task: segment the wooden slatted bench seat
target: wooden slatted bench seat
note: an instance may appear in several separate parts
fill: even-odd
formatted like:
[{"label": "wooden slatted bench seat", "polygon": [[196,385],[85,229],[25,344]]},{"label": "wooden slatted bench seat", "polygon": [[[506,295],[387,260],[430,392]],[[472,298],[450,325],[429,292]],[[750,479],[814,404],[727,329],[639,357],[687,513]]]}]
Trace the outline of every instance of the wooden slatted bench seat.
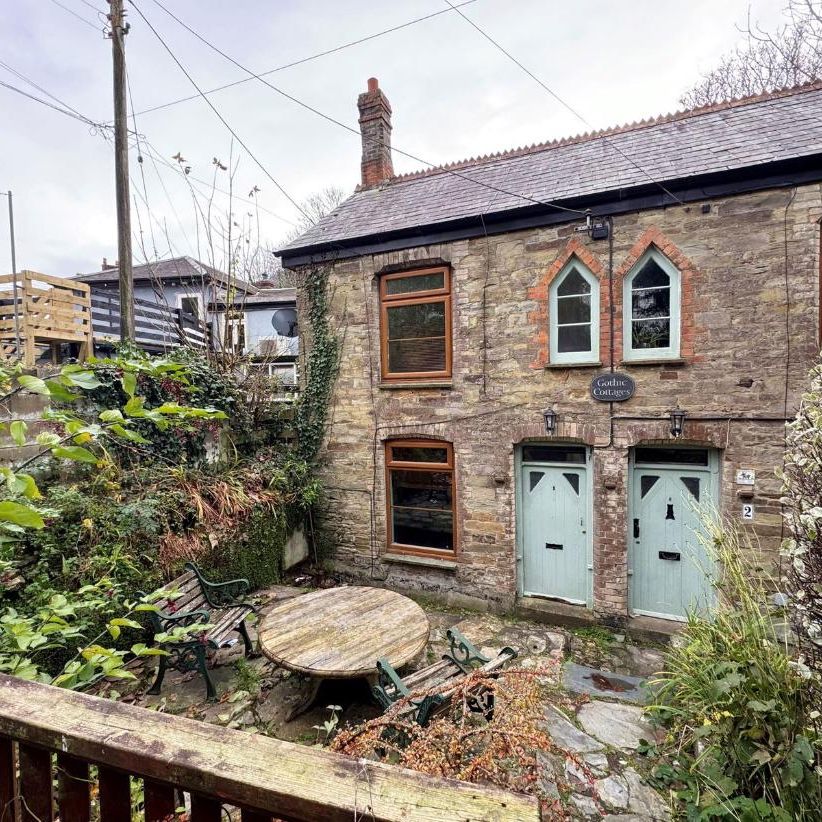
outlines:
[{"label": "wooden slatted bench seat", "polygon": [[450,643],[450,650],[438,661],[402,678],[385,658],[380,658],[377,663],[377,684],[371,689],[374,697],[384,710],[388,710],[395,702],[406,697],[411,697],[406,709],[420,725],[426,725],[435,709],[446,702],[460,680],[473,671],[493,672],[517,656],[517,651],[510,647],[503,648],[493,659],[485,656],[456,628],[450,628],[446,633]]},{"label": "wooden slatted bench seat", "polygon": [[255,611],[254,606],[240,599],[248,592],[249,584],[244,578],[216,584],[205,579],[195,563],[186,563],[186,572],[159,590],[163,595],[156,603],[160,611],[150,612],[154,635],[171,632],[177,629],[198,625],[205,626],[196,636],[186,637],[179,641],[161,641],[157,643],[168,655],[159,656],[158,671],[154,682],[148,693],[159,694],[167,667],[182,671],[198,670],[205,680],[208,700],[216,698],[216,692],[206,665],[207,650],[214,650],[234,644],[231,635],[237,631],[243,640],[246,656],[252,653],[252,645],[245,623],[246,616]]}]

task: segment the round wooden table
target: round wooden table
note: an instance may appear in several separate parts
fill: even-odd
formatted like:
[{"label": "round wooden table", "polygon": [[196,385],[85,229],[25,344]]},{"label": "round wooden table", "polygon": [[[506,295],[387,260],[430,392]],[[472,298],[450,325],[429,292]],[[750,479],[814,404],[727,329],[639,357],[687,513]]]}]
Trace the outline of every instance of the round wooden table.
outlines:
[{"label": "round wooden table", "polygon": [[310,678],[312,687],[305,700],[291,711],[288,720],[305,711],[313,703],[322,681],[328,679],[371,678],[376,675],[376,661],[383,656],[395,668],[399,668],[414,659],[426,646],[429,635],[428,619],[420,606],[405,596],[380,588],[342,586],[309,593],[284,602],[262,618],[259,628],[260,651],[276,664]]}]

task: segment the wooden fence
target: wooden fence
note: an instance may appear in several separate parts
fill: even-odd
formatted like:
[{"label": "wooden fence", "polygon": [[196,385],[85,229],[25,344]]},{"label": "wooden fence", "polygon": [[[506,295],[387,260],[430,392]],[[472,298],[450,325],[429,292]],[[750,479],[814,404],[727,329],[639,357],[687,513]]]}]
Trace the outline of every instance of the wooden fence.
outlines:
[{"label": "wooden fence", "polygon": [[272,818],[296,822],[386,822],[420,820],[424,822],[537,822],[540,817],[536,799],[491,788],[429,776],[413,771],[145,709],[0,675],[0,818],[5,822],[52,822],[58,814],[61,822],[89,822],[92,797],[97,794],[100,822],[126,822],[132,819],[132,780],[142,780],[146,822],[159,822],[171,816],[176,806],[175,789],[190,794],[191,822],[220,822],[224,806],[241,809],[242,822],[272,822]]},{"label": "wooden fence", "polygon": [[[149,351],[161,351],[181,345],[202,349],[207,347],[209,340],[205,329],[195,316],[156,302],[135,298],[134,303],[135,325],[135,342],[142,348]],[[119,342],[121,317],[119,295],[92,291],[91,299],[94,338],[96,343],[110,343]]]},{"label": "wooden fence", "polygon": [[26,367],[34,366],[38,348],[49,345],[54,353],[63,342],[77,344],[79,360],[91,352],[91,311],[88,285],[76,281],[23,270],[17,275],[0,275],[0,352],[4,359],[21,359]]}]

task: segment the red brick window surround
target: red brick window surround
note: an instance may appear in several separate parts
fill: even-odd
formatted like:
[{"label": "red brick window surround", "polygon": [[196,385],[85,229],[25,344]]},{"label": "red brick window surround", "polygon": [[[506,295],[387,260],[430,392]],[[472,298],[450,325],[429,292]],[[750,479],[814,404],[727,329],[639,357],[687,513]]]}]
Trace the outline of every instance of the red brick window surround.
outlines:
[{"label": "red brick window surround", "polygon": [[453,448],[450,442],[427,440],[392,440],[385,444],[387,527],[387,544],[390,551],[429,556],[454,556],[456,542],[455,489]]},{"label": "red brick window surround", "polygon": [[[694,353],[696,330],[694,318],[694,298],[700,274],[691,260],[655,226],[651,226],[639,238],[614,273],[614,285],[615,361],[627,364],[637,364],[670,361],[693,361],[699,359]],[[671,308],[668,312],[670,319],[669,345],[644,348],[627,344],[635,335],[631,324],[636,318],[641,331],[644,319],[633,311],[635,296],[644,302],[647,313],[662,316],[666,301],[655,296],[665,292],[653,292],[656,283],[664,288],[663,279],[653,269],[639,285],[649,287],[649,291],[634,290],[630,287],[649,260],[653,260],[669,275]],[[649,316],[644,324],[654,329],[654,318]],[[653,299],[644,300],[639,294],[653,295]]]},{"label": "red brick window surround", "polygon": [[[549,365],[586,365],[597,364],[601,352],[609,350],[607,273],[601,263],[577,237],[572,237],[536,285],[528,290],[528,297],[536,302],[536,309],[530,313],[528,319],[537,328],[531,340],[534,353],[531,368],[543,368]],[[559,352],[559,329],[552,327],[571,317],[560,317],[557,296],[563,282],[575,264],[591,287],[591,302],[590,347],[589,352],[568,356],[572,352]]]},{"label": "red brick window surround", "polygon": [[383,381],[421,381],[449,379],[452,373],[451,294],[451,273],[447,265],[383,275],[380,279],[380,326],[381,376]]}]

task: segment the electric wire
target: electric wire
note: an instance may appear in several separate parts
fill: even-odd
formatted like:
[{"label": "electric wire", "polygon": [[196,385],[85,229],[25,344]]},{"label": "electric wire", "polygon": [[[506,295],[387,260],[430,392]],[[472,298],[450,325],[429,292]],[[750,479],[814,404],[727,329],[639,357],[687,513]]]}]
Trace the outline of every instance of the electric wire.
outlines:
[{"label": "electric wire", "polygon": [[[57,105],[48,102],[17,87],[0,80],[0,85],[58,112],[77,120],[91,127],[94,132],[104,134],[109,133],[112,127],[108,124],[95,121],[83,114],[72,106],[54,95],[31,79],[1,60],[0,66],[52,99]],[[158,150],[153,146],[145,135],[140,134],[144,147],[148,147],[148,154],[153,163],[158,161],[176,173],[179,169],[166,160]],[[274,212],[253,200],[234,195],[237,199],[254,206],[278,220],[292,226],[296,227],[296,223]],[[187,178],[204,186],[211,186],[211,184],[189,173]],[[230,196],[224,189],[214,186],[213,190],[225,196]],[[132,136],[138,136],[132,132]]]},{"label": "electric wire", "polygon": [[[319,110],[272,84],[264,78],[243,65],[195,31],[158,0],[153,0],[161,9],[202,43],[230,62],[280,95],[312,113],[374,144],[382,145],[382,141],[362,135],[361,131]],[[392,145],[392,151],[443,173],[451,175],[492,191],[525,200],[534,204],[552,208],[561,211],[586,216],[585,211],[560,205],[549,200],[543,200],[524,194],[510,191],[503,188],[477,179],[467,174],[440,167],[418,156]],[[131,4],[147,24],[151,26],[134,1],[130,0]]]},{"label": "electric wire", "polygon": [[[310,55],[259,73],[260,77],[267,76],[344,50],[378,38],[387,34],[393,33],[421,22],[449,13],[453,9],[444,9],[414,19],[326,50]],[[191,95],[151,107],[138,112],[138,116],[155,112],[178,104],[198,99],[200,95]],[[208,95],[247,83],[255,78],[247,77],[204,91]],[[467,0],[456,5],[457,8],[473,4],[476,0]]]},{"label": "electric wire", "polygon": [[[554,91],[484,30],[449,0],[443,0],[447,5],[524,72],[567,110],[576,117],[593,132],[594,128],[583,115],[582,115]],[[605,135],[599,136],[607,145],[618,153],[636,169],[680,205],[684,205],[684,202],[658,181],[615,144]]]},{"label": "electric wire", "polygon": [[[128,96],[128,101],[134,129],[137,151],[137,160],[146,204],[146,208],[150,211],[148,203],[148,192],[143,165],[143,153],[140,146],[140,138],[134,108],[133,96],[128,72],[126,72],[126,85]],[[153,251],[156,259],[157,255],[157,246],[153,228],[149,221],[149,228]],[[183,229],[182,224],[179,225],[184,234],[187,244],[188,240]]]},{"label": "electric wire", "polygon": [[107,13],[98,8],[88,0],[80,0],[80,2],[87,6],[90,9],[98,13],[99,14],[106,15]]},{"label": "electric wire", "polygon": [[47,107],[83,123],[100,132],[111,127],[105,124],[96,122],[85,117],[76,114],[69,110],[53,104],[26,91],[4,81],[0,80],[0,86],[15,92]]},{"label": "electric wire", "polygon": [[92,28],[99,33],[102,29],[89,20],[63,4],[57,0],[51,0],[52,3],[74,17],[79,21]]},{"label": "electric wire", "polygon": [[244,149],[249,156],[265,175],[297,210],[313,224],[315,221],[307,211],[293,198],[279,181],[270,173],[266,167],[257,157],[223,116],[213,103],[208,98],[156,29],[139,8],[133,1],[131,5],[158,40],[180,70],[185,76],[224,126]]}]

